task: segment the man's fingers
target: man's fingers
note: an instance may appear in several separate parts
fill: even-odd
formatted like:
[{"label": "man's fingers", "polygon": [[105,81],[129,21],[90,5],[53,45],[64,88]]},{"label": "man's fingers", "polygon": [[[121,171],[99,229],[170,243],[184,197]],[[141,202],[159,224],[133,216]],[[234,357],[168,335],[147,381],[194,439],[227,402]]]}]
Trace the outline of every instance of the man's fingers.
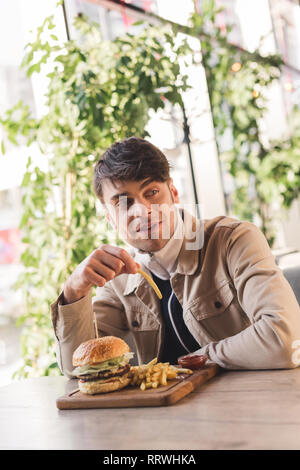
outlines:
[{"label": "man's fingers", "polygon": [[86,269],[86,275],[88,278],[89,282],[90,282],[94,285],[99,286],[97,287],[102,287],[105,285],[106,281],[103,277],[96,273],[92,268],[88,267]]},{"label": "man's fingers", "polygon": [[123,269],[125,266],[124,262],[120,259],[115,257],[115,256],[105,252],[102,250],[96,250],[95,253],[95,258],[101,263],[105,265],[111,269],[117,274],[120,274]]},{"label": "man's fingers", "polygon": [[123,261],[126,267],[126,272],[128,273],[132,273],[132,274],[136,273],[139,265],[134,260],[125,249],[118,247],[110,245],[102,245],[100,249],[115,256]]},{"label": "man's fingers", "polygon": [[92,258],[90,261],[89,266],[90,267],[98,274],[103,277],[106,281],[110,281],[110,280],[114,279],[115,275],[116,275],[115,271],[97,260]]}]

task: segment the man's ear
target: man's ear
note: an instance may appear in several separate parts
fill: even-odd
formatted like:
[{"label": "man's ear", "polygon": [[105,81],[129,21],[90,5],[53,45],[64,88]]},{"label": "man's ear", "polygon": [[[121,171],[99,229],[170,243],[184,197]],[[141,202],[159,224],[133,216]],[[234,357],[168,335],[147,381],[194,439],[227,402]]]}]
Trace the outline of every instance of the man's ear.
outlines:
[{"label": "man's ear", "polygon": [[169,180],[169,186],[171,193],[172,194],[174,203],[179,203],[179,196],[177,188],[175,187],[173,183],[173,179],[171,177]]}]

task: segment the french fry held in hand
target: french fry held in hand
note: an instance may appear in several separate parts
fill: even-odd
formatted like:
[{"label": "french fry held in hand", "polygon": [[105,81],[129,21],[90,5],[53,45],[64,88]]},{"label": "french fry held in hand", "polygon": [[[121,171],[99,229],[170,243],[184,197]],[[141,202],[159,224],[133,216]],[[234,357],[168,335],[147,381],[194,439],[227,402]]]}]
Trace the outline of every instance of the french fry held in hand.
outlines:
[{"label": "french fry held in hand", "polygon": [[145,390],[151,388],[156,388],[162,385],[167,385],[167,381],[171,379],[175,379],[179,373],[193,374],[192,370],[183,368],[179,368],[172,366],[168,363],[158,363],[156,358],[155,358],[147,364],[143,364],[138,366],[131,366],[129,376],[131,380],[130,385],[135,386],[139,386],[141,390]]},{"label": "french fry held in hand", "polygon": [[162,295],[158,287],[151,277],[145,272],[141,269],[137,269],[139,270],[137,272],[143,276],[148,282],[154,290],[157,295],[160,298],[158,299],[162,299]]}]

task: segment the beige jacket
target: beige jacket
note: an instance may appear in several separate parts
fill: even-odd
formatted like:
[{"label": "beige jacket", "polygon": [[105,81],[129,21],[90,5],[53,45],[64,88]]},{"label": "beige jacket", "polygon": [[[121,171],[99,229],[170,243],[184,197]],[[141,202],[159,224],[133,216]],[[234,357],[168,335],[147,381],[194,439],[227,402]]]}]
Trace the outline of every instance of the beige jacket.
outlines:
[{"label": "beige jacket", "polygon": [[[300,309],[291,287],[276,264],[265,237],[254,224],[221,216],[203,222],[204,232],[204,241],[201,249],[187,250],[187,244],[192,234],[187,233],[178,258],[177,269],[171,278],[171,285],[183,309],[184,322],[201,347],[199,354],[208,354],[209,360],[227,369],[271,369],[296,367],[291,358],[293,351],[292,342],[300,338]],[[164,332],[160,310],[160,303],[154,291],[140,274],[131,275],[123,274],[108,282],[104,287],[96,289],[96,294],[92,299],[92,293],[72,304],[60,305],[61,296],[51,305],[52,321],[56,338],[57,359],[62,372],[67,376],[71,377],[73,352],[81,342],[94,338],[93,311],[96,315],[99,335],[112,335],[126,338],[131,332],[139,363],[145,363],[160,355]],[[200,222],[184,210],[184,222],[189,221],[194,232]],[[139,263],[139,254],[128,250]],[[151,273],[140,263],[145,272]]]}]

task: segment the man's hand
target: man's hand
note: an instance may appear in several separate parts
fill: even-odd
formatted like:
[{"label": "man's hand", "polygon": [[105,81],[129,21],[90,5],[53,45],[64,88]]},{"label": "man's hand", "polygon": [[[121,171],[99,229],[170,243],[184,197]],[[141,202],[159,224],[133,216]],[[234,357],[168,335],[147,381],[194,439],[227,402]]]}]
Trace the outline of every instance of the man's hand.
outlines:
[{"label": "man's hand", "polygon": [[63,294],[64,300],[64,304],[72,303],[80,299],[86,295],[93,286],[103,287],[107,281],[110,281],[118,275],[126,273],[129,274],[135,274],[140,267],[129,254],[125,249],[110,245],[102,245],[101,248],[95,250],[85,259],[78,265],[65,284]]}]

